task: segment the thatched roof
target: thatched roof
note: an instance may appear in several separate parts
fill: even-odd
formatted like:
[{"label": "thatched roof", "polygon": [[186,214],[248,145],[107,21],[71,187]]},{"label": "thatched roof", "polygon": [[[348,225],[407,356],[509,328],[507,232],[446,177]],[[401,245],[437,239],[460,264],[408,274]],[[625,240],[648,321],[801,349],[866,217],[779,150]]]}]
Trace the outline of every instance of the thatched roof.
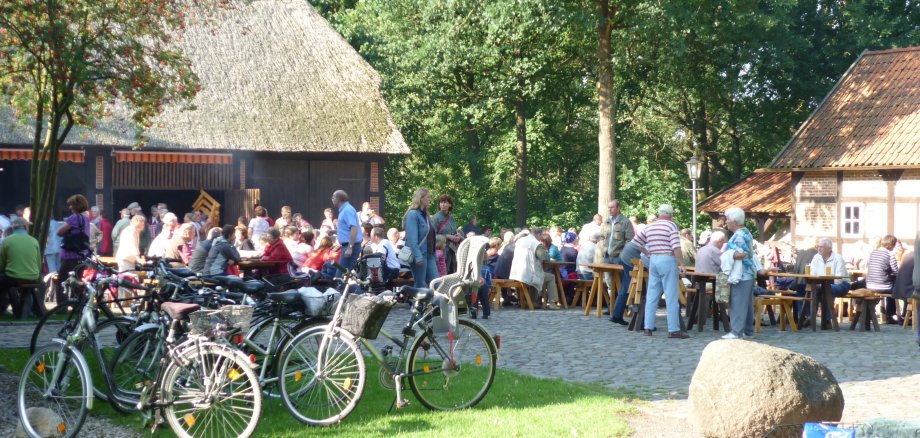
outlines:
[{"label": "thatched roof", "polygon": [[[394,122],[380,93],[381,77],[306,0],[256,0],[233,11],[215,27],[190,26],[181,45],[201,81],[202,88],[192,104],[198,108],[190,112],[168,107],[147,132],[149,148],[248,150],[288,152],[347,152],[404,154],[410,151]],[[125,111],[115,111],[116,118],[102,121],[92,130],[73,129],[66,143],[74,145],[134,145],[134,134],[124,122]],[[31,143],[31,130],[22,126],[10,127],[11,111],[3,108],[0,112],[0,143]]]}]

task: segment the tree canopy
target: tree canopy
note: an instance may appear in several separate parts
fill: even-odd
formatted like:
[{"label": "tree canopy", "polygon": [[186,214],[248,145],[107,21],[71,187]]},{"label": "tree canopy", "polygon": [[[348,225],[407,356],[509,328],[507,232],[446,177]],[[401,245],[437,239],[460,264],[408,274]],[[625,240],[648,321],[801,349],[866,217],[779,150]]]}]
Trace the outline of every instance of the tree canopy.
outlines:
[{"label": "tree canopy", "polygon": [[[684,162],[696,153],[705,164],[701,185],[706,195],[767,164],[861,52],[920,44],[920,3],[893,0],[865,2],[781,0],[755,1],[690,0],[685,2],[501,0],[486,1],[426,0],[314,0],[314,4],[383,76],[385,96],[413,154],[393,161],[386,172],[388,218],[396,224],[415,186],[453,195],[460,220],[475,213],[484,225],[512,226],[521,212],[516,196],[521,191],[519,172],[523,170],[526,184],[524,212],[530,224],[576,226],[588,221],[598,206],[598,28],[604,6],[611,15],[610,61],[616,165],[616,196],[623,201],[626,214],[652,214],[660,202],[669,202],[677,208],[676,220],[688,225],[692,211]],[[522,149],[520,115],[526,121]]]}]

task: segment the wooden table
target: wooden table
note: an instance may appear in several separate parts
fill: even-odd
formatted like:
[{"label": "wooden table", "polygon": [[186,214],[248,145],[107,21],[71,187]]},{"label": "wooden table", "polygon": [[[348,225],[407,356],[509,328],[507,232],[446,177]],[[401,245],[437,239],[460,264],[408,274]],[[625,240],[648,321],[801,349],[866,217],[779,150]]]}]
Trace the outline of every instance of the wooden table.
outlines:
[{"label": "wooden table", "polygon": [[601,318],[603,303],[608,302],[612,310],[612,298],[608,294],[607,286],[604,280],[604,273],[610,273],[612,286],[615,291],[619,291],[621,282],[620,279],[620,274],[624,269],[622,265],[601,263],[585,263],[581,265],[592,269],[594,273],[592,285],[587,304],[585,308],[585,316],[589,316],[592,299],[596,302],[596,316]]},{"label": "wooden table", "polygon": [[239,268],[244,277],[251,277],[254,269],[259,269],[270,268],[275,266],[282,262],[263,261],[259,259],[242,259],[238,265]]},{"label": "wooden table", "polygon": [[[810,321],[812,330],[816,332],[816,315],[818,305],[822,303],[826,305],[826,310],[831,311],[833,304],[833,299],[831,291],[831,286],[835,280],[842,279],[849,279],[849,276],[836,276],[805,274],[787,273],[779,273],[773,272],[770,276],[777,277],[798,278],[803,279],[806,283],[806,290],[811,292],[811,310]],[[831,316],[830,320],[834,330],[839,332],[839,326],[836,317]],[[804,317],[800,313],[799,318],[799,327],[801,327]]]},{"label": "wooden table", "polygon": [[860,279],[858,278],[865,278],[867,275],[867,270],[853,269],[849,269],[848,272],[850,275],[851,281],[855,282],[856,281]]},{"label": "wooden table", "polygon": [[543,263],[544,268],[550,268],[555,278],[559,300],[563,308],[567,308],[568,306],[567,300],[563,286],[560,269],[563,266],[575,266],[576,262],[567,262],[561,261],[545,260]]},{"label": "wooden table", "polygon": [[696,321],[698,331],[702,332],[709,314],[710,308],[714,309],[716,315],[713,319],[713,330],[719,330],[719,323],[721,319],[724,331],[731,331],[726,310],[724,304],[716,303],[714,298],[710,304],[708,295],[706,291],[707,284],[711,284],[713,293],[715,293],[716,283],[716,274],[712,273],[705,273],[687,270],[686,276],[690,278],[696,289],[696,298],[687,306],[688,326],[690,330]]},{"label": "wooden table", "polygon": [[117,267],[118,263],[115,257],[109,256],[101,256],[99,257],[98,258],[99,262],[107,266],[112,267]]}]

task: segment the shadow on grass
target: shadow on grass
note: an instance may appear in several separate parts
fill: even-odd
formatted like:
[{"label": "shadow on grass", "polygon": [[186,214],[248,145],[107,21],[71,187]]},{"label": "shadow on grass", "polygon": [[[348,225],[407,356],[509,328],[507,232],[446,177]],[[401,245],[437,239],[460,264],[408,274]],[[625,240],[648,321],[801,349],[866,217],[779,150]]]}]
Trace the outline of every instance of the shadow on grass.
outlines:
[{"label": "shadow on grass", "polygon": [[[609,389],[599,384],[570,383],[557,379],[537,378],[502,369],[498,370],[492,387],[483,401],[471,409],[446,412],[428,410],[416,399],[407,384],[403,396],[411,402],[406,408],[389,411],[395,397],[394,392],[383,387],[378,380],[378,365],[368,361],[368,383],[359,405],[351,415],[338,425],[322,428],[312,427],[299,423],[288,413],[280,399],[265,397],[262,416],[255,436],[289,437],[324,436],[365,438],[375,436],[414,436],[421,437],[444,436],[477,436],[488,437],[527,436],[628,436],[631,432],[624,417],[635,412],[636,393]],[[139,433],[143,433],[141,416],[123,416],[116,413],[105,403],[98,403],[90,415],[103,415],[111,418],[115,423],[131,427]],[[18,375],[29,354],[25,349],[0,350],[0,362],[5,368],[5,372]],[[166,428],[158,436],[173,436]]]}]

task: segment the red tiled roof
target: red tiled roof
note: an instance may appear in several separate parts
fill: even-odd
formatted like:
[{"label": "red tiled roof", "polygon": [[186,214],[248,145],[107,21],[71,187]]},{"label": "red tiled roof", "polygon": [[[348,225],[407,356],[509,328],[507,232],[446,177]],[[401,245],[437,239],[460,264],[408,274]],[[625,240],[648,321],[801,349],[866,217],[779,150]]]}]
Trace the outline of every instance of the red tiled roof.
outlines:
[{"label": "red tiled roof", "polygon": [[729,208],[736,207],[742,208],[746,213],[789,214],[792,210],[792,199],[791,172],[759,172],[754,173],[709,197],[698,206],[699,211],[711,213],[722,213]]},{"label": "red tiled roof", "polygon": [[908,48],[863,53],[843,76],[826,98],[805,122],[770,165],[773,169],[795,169],[873,167],[904,167],[920,165],[920,46]]}]

